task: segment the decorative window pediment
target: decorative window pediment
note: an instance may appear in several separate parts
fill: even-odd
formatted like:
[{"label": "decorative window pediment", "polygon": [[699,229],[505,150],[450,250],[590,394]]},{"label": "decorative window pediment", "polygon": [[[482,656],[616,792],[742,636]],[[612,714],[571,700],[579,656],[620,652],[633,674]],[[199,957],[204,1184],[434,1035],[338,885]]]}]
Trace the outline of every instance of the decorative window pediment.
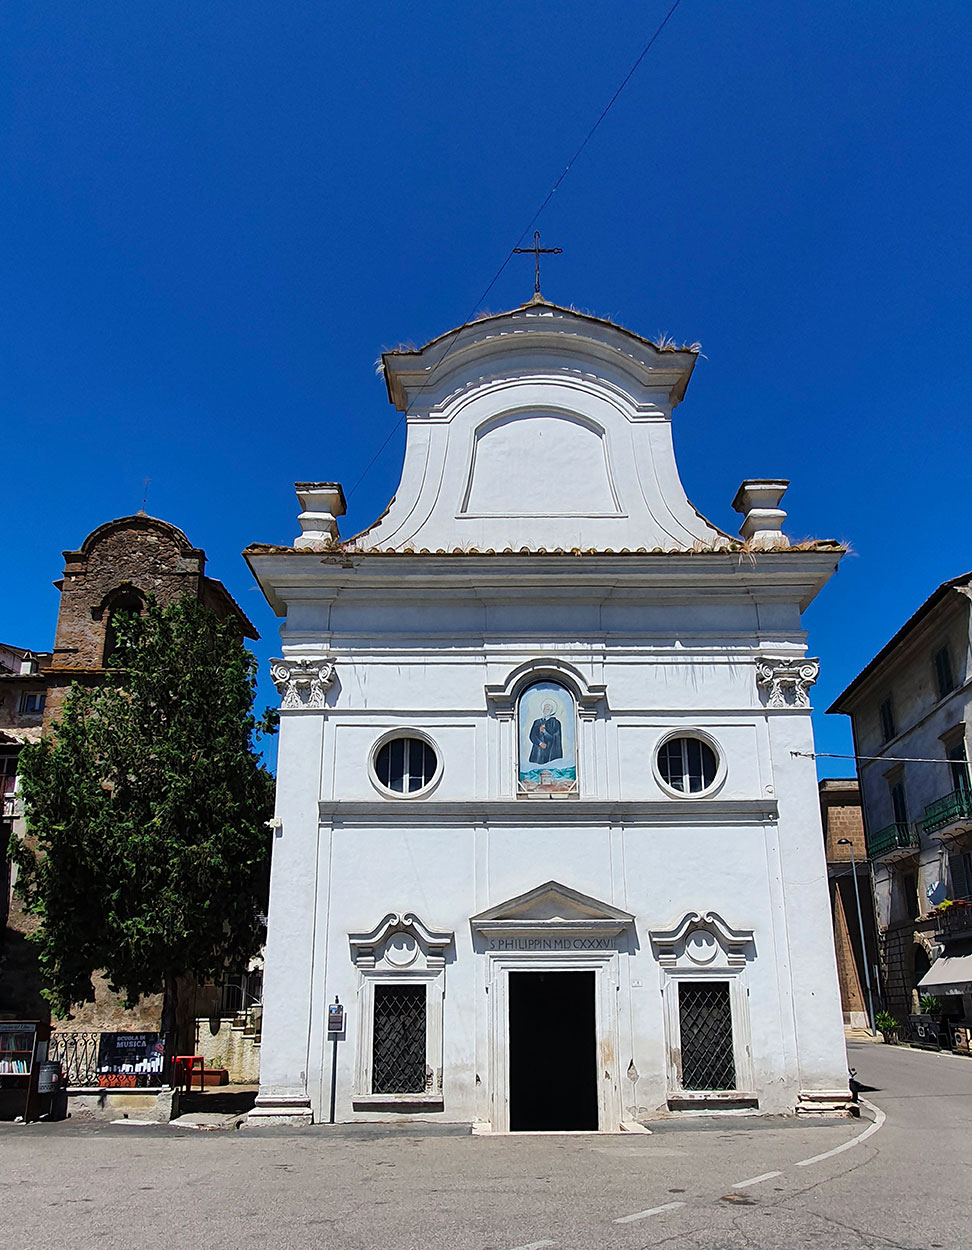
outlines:
[{"label": "decorative window pediment", "polygon": [[390,969],[406,969],[419,965],[428,968],[442,968],[445,963],[445,952],[454,940],[454,932],[433,929],[413,912],[387,913],[372,931],[348,934],[353,962],[360,969],[370,969],[382,965]]},{"label": "decorative window pediment", "polygon": [[581,719],[595,719],[598,707],[606,699],[606,687],[602,684],[590,683],[578,668],[558,658],[540,658],[525,663],[513,669],[502,683],[485,685],[486,707],[500,719],[511,719],[514,714],[518,697],[527,686],[545,679],[564,684],[570,689],[577,702],[578,714]]},{"label": "decorative window pediment", "polygon": [[734,929],[717,912],[688,912],[672,928],[649,930],[648,936],[662,970],[662,997],[668,1060],[668,1107],[675,1109],[728,1102],[758,1105],[753,1069],[747,986],[747,955],[755,954],[752,929]]},{"label": "decorative window pediment", "polygon": [[349,934],[350,951],[359,976],[354,1103],[355,1107],[395,1109],[413,1105],[441,1108],[443,1104],[443,1005],[446,953],[454,938],[454,932],[434,929],[412,912],[390,912],[371,931]]},{"label": "decorative window pediment", "polygon": [[634,922],[634,915],[551,880],[517,897],[507,900],[472,917],[469,923],[476,932],[490,936],[532,934],[561,930],[610,936],[617,935]]},{"label": "decorative window pediment", "polygon": [[734,929],[714,911],[705,913],[689,912],[673,928],[649,930],[648,936],[662,967],[673,967],[684,964],[701,968],[711,966],[741,967],[746,965],[748,951],[753,943],[753,929]]}]

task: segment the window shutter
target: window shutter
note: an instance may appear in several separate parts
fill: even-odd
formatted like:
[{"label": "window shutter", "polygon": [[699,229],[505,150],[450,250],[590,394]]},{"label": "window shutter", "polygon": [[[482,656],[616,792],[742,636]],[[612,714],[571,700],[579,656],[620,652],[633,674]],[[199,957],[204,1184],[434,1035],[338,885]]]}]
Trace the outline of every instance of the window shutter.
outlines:
[{"label": "window shutter", "polygon": [[968,853],[953,853],[948,856],[950,891],[950,898],[972,898],[972,866],[969,861],[970,857]]},{"label": "window shutter", "polygon": [[954,683],[949,654],[947,647],[942,647],[934,654],[934,663],[938,688],[938,695],[941,699],[954,688]]},{"label": "window shutter", "polygon": [[895,726],[893,706],[890,696],[881,703],[879,711],[883,741],[887,741],[895,736]]}]

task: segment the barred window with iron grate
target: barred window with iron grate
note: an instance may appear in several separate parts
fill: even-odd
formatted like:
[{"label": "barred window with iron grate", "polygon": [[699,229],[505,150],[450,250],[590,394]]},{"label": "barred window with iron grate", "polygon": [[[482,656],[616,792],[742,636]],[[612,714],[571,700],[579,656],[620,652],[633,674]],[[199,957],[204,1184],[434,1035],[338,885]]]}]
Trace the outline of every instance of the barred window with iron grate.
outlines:
[{"label": "barred window with iron grate", "polygon": [[682,1087],[687,1090],[732,1090],[737,1087],[733,1050],[732,1023],[729,986],[727,982],[680,982],[679,999],[682,1075]]},{"label": "barred window with iron grate", "polygon": [[372,1093],[379,1094],[425,1093],[426,1088],[426,989],[424,985],[386,985],[376,985],[374,996],[374,1035]]}]

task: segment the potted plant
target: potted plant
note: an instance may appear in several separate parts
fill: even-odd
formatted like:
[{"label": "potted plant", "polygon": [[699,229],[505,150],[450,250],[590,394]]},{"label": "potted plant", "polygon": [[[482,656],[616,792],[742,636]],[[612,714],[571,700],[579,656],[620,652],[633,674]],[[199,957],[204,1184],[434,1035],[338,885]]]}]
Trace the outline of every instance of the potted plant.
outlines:
[{"label": "potted plant", "polygon": [[966,899],[957,899],[945,898],[932,909],[930,913],[933,916],[941,916],[953,910],[960,912],[964,909],[972,908],[972,900]]},{"label": "potted plant", "polygon": [[875,1021],[877,1028],[882,1034],[885,1044],[895,1044],[897,1040],[897,1033],[900,1026],[899,1022],[888,1011],[884,1010],[877,1014]]}]

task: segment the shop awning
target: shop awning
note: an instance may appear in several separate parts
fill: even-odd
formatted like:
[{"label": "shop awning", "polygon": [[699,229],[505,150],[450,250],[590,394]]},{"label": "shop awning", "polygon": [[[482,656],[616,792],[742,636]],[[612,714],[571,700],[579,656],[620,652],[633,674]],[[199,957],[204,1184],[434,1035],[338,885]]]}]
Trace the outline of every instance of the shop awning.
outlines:
[{"label": "shop awning", "polygon": [[952,994],[972,993],[972,953],[962,955],[940,956],[918,982],[918,988],[929,993]]}]

